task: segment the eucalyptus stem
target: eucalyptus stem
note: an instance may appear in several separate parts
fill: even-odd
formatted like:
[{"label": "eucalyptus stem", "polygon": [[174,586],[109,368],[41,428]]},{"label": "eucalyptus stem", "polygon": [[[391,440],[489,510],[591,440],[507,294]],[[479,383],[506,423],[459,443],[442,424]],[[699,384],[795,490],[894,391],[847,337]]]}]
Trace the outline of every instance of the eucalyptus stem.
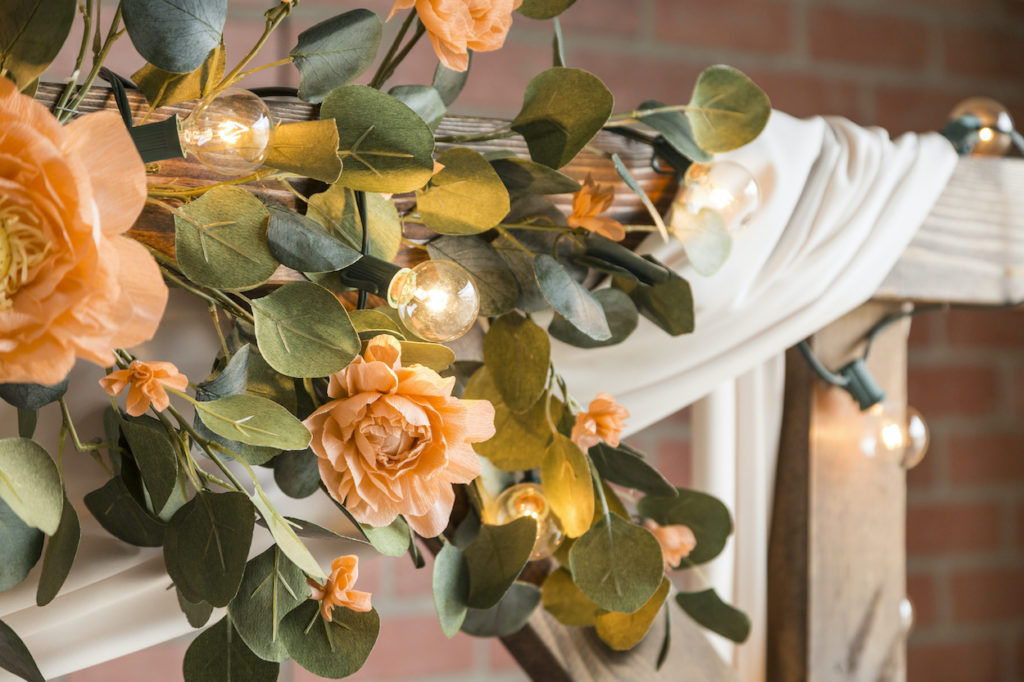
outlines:
[{"label": "eucalyptus stem", "polygon": [[239,82],[250,75],[266,69],[282,66],[289,64],[293,61],[291,57],[287,57],[282,59],[259,66],[242,72],[238,74],[235,79],[235,82]]},{"label": "eucalyptus stem", "polygon": [[470,134],[446,136],[439,136],[434,139],[438,142],[445,143],[475,142],[502,139],[513,137],[520,133],[510,130],[511,122],[502,126],[491,131]]},{"label": "eucalyptus stem", "polygon": [[211,300],[208,304],[208,308],[214,328],[219,340],[226,360],[231,360],[231,354],[225,337],[221,328],[220,323],[217,304]]},{"label": "eucalyptus stem", "polygon": [[[202,487],[197,474],[197,467],[188,450],[181,441],[177,431],[162,412],[153,408],[154,413],[164,427],[168,435],[178,446],[175,450],[183,462],[186,473],[197,492]],[[169,405],[167,409],[172,409]]]},{"label": "eucalyptus stem", "polygon": [[681,112],[710,113],[717,115],[744,117],[744,113],[740,112],[692,106],[688,105],[669,105],[647,109],[640,109],[612,115],[604,125],[604,127],[611,127],[625,125],[635,125],[642,122],[643,118],[660,113]]},{"label": "eucalyptus stem", "polygon": [[[169,405],[167,409],[172,415],[182,429],[186,431],[189,435],[200,447],[204,452],[226,476],[235,487],[235,489],[248,495],[247,491],[234,475],[211,449],[212,442],[198,434],[195,430],[174,407]],[[185,399],[194,404],[197,402],[185,393],[169,388],[167,390]]]},{"label": "eucalyptus stem", "polygon": [[[77,111],[79,107],[86,97],[115,41],[124,33],[124,29],[118,30],[122,17],[122,6],[119,2],[113,19],[103,44],[98,53],[94,54],[93,63],[91,70],[83,83],[79,88],[76,95],[69,105],[56,112],[56,116],[59,122],[63,123],[70,119]],[[99,34],[99,27],[97,26],[97,38]]]},{"label": "eucalyptus stem", "polygon": [[501,225],[497,225],[495,229],[504,237],[509,240],[512,244],[520,250],[530,255],[531,257],[535,255],[534,252],[529,249],[525,246],[517,239],[509,233],[507,229]]},{"label": "eucalyptus stem", "polygon": [[97,0],[86,0],[85,6],[78,5],[83,18],[83,30],[81,46],[77,56],[74,69],[54,107],[54,111],[58,112],[64,109],[72,95],[87,53],[92,33],[92,26]]},{"label": "eucalyptus stem", "polygon": [[185,199],[200,196],[214,189],[225,186],[232,186],[254,182],[283,175],[292,175],[288,173],[282,173],[275,169],[266,168],[245,176],[185,189],[163,189],[159,187],[147,187],[147,194],[152,198]]},{"label": "eucalyptus stem", "polygon": [[385,79],[381,77],[395,55],[410,26],[417,16],[415,10],[410,12],[403,22],[390,47],[380,64],[370,83],[370,87],[379,89]]},{"label": "eucalyptus stem", "polygon": [[[584,453],[588,463],[592,479],[592,482],[601,505],[602,515],[606,517],[610,515],[610,512],[602,482],[598,476],[596,469],[588,454]],[[609,534],[611,532],[609,526]]]},{"label": "eucalyptus stem", "polygon": [[95,442],[83,443],[80,439],[71,417],[65,398],[62,397],[58,400],[61,410],[63,426],[67,428],[68,432],[77,451],[82,452],[102,450],[109,447],[109,444],[101,441],[97,439]]},{"label": "eucalyptus stem", "polygon": [[164,277],[170,282],[209,303],[219,305],[226,310],[250,323],[254,322],[253,316],[236,302],[222,292],[215,289],[209,289],[201,288],[188,282],[177,275],[177,271],[174,261],[158,250],[148,245],[144,245],[156,259]]},{"label": "eucalyptus stem", "polygon": [[240,75],[249,62],[255,57],[279,24],[291,13],[291,2],[282,2],[267,12],[264,31],[255,44],[236,66],[222,79],[220,83],[204,96],[195,109],[200,110],[222,91],[240,80],[244,75]]}]

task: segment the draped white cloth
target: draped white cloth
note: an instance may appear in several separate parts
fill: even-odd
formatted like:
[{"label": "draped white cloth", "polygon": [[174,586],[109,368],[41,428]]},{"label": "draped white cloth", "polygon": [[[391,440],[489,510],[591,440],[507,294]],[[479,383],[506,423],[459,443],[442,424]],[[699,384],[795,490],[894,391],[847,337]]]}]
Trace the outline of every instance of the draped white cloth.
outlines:
[{"label": "draped white cloth", "polygon": [[[765,566],[771,483],[781,410],[782,351],[869,298],[899,257],[947,181],[957,159],[949,144],[935,135],[907,135],[892,143],[883,130],[862,128],[842,119],[797,120],[775,111],[765,132],[753,144],[725,156],[751,169],[760,184],[764,204],[756,217],[736,238],[730,258],[717,274],[706,279],[691,272],[679,243],[661,244],[656,236],[645,243],[646,250],[690,279],[696,303],[696,332],[672,339],[644,319],[629,340],[615,347],[581,351],[554,343],[554,361],[576,397],[587,400],[600,391],[610,392],[631,411],[630,430],[635,432],[706,395],[694,412],[696,486],[721,497],[734,512],[737,530],[735,542],[707,571],[719,591],[751,615],[755,631],[736,659],[743,681],[763,677]],[[106,482],[106,474],[92,459],[71,450],[65,454],[65,475],[71,498],[83,524],[80,555],[61,594],[46,608],[35,607],[36,568],[25,583],[0,596],[0,617],[24,639],[46,677],[62,675],[185,634],[191,630],[179,610],[158,549],[139,549],[117,542],[98,526],[82,503],[82,495]],[[140,351],[141,356],[173,361],[194,380],[205,376],[217,346],[203,306],[176,295],[155,342]],[[84,387],[69,396],[72,413],[86,438],[98,435],[106,396],[90,387],[103,373],[81,362],[72,375],[72,385]],[[54,453],[59,416],[54,405],[41,414],[38,437]],[[338,521],[326,502],[318,514],[304,500],[301,515],[331,527]],[[0,405],[0,438],[17,435],[14,410]],[[288,512],[288,500],[279,495],[274,498]],[[0,680],[14,679],[0,671]]]}]

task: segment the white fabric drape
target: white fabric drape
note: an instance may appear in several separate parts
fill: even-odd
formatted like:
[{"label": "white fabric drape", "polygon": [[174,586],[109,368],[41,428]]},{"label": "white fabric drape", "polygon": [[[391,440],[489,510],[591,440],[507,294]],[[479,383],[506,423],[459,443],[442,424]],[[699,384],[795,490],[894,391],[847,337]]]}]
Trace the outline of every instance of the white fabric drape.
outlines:
[{"label": "white fabric drape", "polygon": [[[752,615],[755,630],[750,642],[736,650],[743,680],[759,680],[763,668],[765,573],[769,497],[781,409],[782,369],[781,351],[869,298],[898,258],[948,179],[957,158],[948,144],[936,135],[905,136],[891,143],[883,130],[860,128],[842,119],[797,120],[776,111],[758,141],[726,156],[746,166],[759,179],[764,207],[736,239],[729,261],[714,277],[703,278],[690,271],[680,244],[647,240],[646,250],[690,279],[696,303],[697,329],[693,334],[672,339],[644,319],[629,340],[615,347],[581,351],[553,343],[554,361],[576,397],[587,401],[601,390],[611,393],[631,411],[630,430],[634,432],[711,393],[695,412],[695,461],[701,487],[725,500],[735,514],[737,530],[735,541],[709,573],[722,594]],[[97,525],[82,503],[82,496],[105,482],[105,474],[89,457],[69,451],[65,456],[66,481],[83,526],[82,549],[67,584],[53,603],[41,610],[34,606],[36,570],[24,584],[0,596],[0,617],[21,635],[47,677],[59,676],[184,634],[192,630],[178,610],[158,549],[137,549],[115,541]],[[175,297],[156,342],[141,355],[175,362],[194,380],[204,378],[217,347],[203,306]],[[102,372],[80,362],[71,381],[83,389],[70,397],[71,409],[87,438],[102,432],[99,418],[106,401],[94,384]],[[58,416],[52,406],[43,411],[38,434],[44,445],[55,453]],[[0,405],[0,438],[17,435],[14,410]],[[301,516],[332,526],[338,520],[326,504],[322,514],[311,513],[306,499]]]}]

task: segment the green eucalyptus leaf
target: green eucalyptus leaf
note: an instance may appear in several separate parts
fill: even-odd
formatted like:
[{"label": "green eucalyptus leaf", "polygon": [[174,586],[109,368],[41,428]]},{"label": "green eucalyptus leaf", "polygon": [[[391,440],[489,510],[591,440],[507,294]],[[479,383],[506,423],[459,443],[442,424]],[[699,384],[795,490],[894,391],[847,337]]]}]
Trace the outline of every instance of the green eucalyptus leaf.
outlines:
[{"label": "green eucalyptus leaf", "polygon": [[467,603],[471,608],[488,609],[496,605],[514,582],[529,560],[536,538],[536,521],[530,517],[521,517],[501,526],[482,524],[475,540],[463,549],[469,573],[469,592]]},{"label": "green eucalyptus leaf", "polygon": [[549,574],[542,585],[542,603],[545,609],[557,620],[564,625],[578,627],[593,626],[598,616],[603,612],[601,608],[580,591],[573,581],[571,573],[565,568],[558,568]]},{"label": "green eucalyptus leaf", "polygon": [[525,138],[533,160],[556,169],[568,164],[585,145],[600,131],[612,112],[613,98],[606,86],[594,75],[582,70],[554,67],[534,77],[526,88],[523,106],[510,126]]},{"label": "green eucalyptus leaf", "polygon": [[287,661],[288,654],[280,634],[280,623],[289,612],[308,599],[310,592],[305,575],[275,544],[247,562],[238,592],[228,605],[228,611],[235,629],[250,649],[260,658],[267,661]]},{"label": "green eucalyptus leaf", "polygon": [[660,545],[650,532],[614,514],[606,514],[600,521],[575,542],[569,554],[571,570],[574,582],[587,597],[606,610],[630,614],[643,606],[657,590],[663,577],[663,561]]},{"label": "green eucalyptus leaf", "polygon": [[682,243],[688,259],[697,273],[706,276],[714,275],[730,255],[732,239],[726,228],[725,223],[720,213],[710,208],[703,208],[695,215],[684,209],[674,211],[672,223],[672,231]]},{"label": "green eucalyptus leaf", "polygon": [[590,469],[586,456],[572,440],[558,432],[546,450],[541,468],[541,480],[545,491],[545,495],[552,511],[559,520],[566,535],[571,538],[578,538],[590,528],[594,516],[595,502]]},{"label": "green eucalyptus leaf", "polygon": [[434,562],[432,583],[435,606],[443,633],[450,639],[458,632],[466,617],[468,607],[467,603],[469,592],[469,570],[462,551],[456,546],[442,539],[443,544],[442,548],[435,558]]},{"label": "green eucalyptus leaf", "polygon": [[18,635],[6,624],[0,621],[0,667],[29,682],[45,682],[43,677],[28,649]]},{"label": "green eucalyptus leaf", "polygon": [[447,111],[446,105],[438,91],[433,86],[413,85],[400,85],[391,88],[387,93],[405,104],[419,115],[427,124],[431,130],[435,131],[443,119]]},{"label": "green eucalyptus leaf", "polygon": [[519,290],[517,281],[506,263],[492,246],[482,238],[475,236],[444,236],[427,243],[427,250],[432,259],[454,261],[467,270],[473,278],[480,295],[480,315],[490,317],[501,315],[515,308]]},{"label": "green eucalyptus leaf", "polygon": [[613,285],[629,294],[642,315],[673,336],[691,333],[694,329],[694,311],[692,291],[688,281],[677,275],[673,274],[663,282],[650,286],[627,281],[617,278],[613,281]]},{"label": "green eucalyptus leaf", "polygon": [[440,60],[433,75],[432,85],[439,94],[445,106],[451,106],[461,92],[468,78],[470,69],[472,65],[472,52],[468,56],[468,65],[464,71],[458,71],[447,68]]},{"label": "green eucalyptus leaf", "polygon": [[315,120],[279,124],[275,126],[270,150],[264,162],[266,166],[287,171],[328,183],[336,182],[342,171],[342,162],[336,152],[339,138],[337,128],[333,120]]},{"label": "green eucalyptus leaf", "polygon": [[455,354],[450,348],[438,343],[410,341],[401,340],[400,344],[401,348],[401,358],[403,366],[408,366],[416,364],[422,365],[438,372],[443,371],[452,365],[455,359]]},{"label": "green eucalyptus leaf", "polygon": [[[642,116],[639,120],[657,131],[678,152],[690,160],[703,163],[711,161],[712,157],[697,144],[688,119],[681,111],[663,111]],[[657,109],[666,108],[665,104],[656,100],[647,100],[640,104],[636,109],[641,112]]]},{"label": "green eucalyptus leaf", "polygon": [[581,187],[580,183],[568,176],[545,165],[530,160],[512,157],[492,160],[491,164],[506,187],[510,194],[551,194],[572,193],[580,191]]},{"label": "green eucalyptus leaf", "polygon": [[175,588],[179,607],[182,612],[186,617],[187,622],[194,628],[200,628],[206,625],[213,611],[213,606],[203,601],[195,603],[188,601],[182,594],[180,589]]},{"label": "green eucalyptus leaf", "polygon": [[597,341],[580,331],[557,312],[547,330],[552,337],[579,348],[590,348],[615,345],[626,339],[635,329],[638,323],[639,315],[637,308],[628,295],[619,289],[605,288],[593,292],[593,296],[601,306],[610,329],[611,337],[603,341]]},{"label": "green eucalyptus leaf", "polygon": [[336,88],[326,95],[321,108],[321,118],[335,118],[339,132],[339,151],[345,166],[338,184],[352,189],[370,192],[406,192],[420,188],[429,180],[433,172],[434,134],[420,116],[406,105],[395,98],[372,88],[360,85],[347,85]]},{"label": "green eucalyptus leaf", "polygon": [[200,98],[221,81],[225,68],[225,49],[223,44],[217,44],[208,54],[202,65],[189,73],[178,73],[162,70],[148,63],[132,75],[132,80],[143,94],[152,109]]},{"label": "green eucalyptus leaf", "polygon": [[732,521],[727,507],[718,499],[705,493],[693,490],[678,488],[676,497],[649,495],[641,499],[636,509],[640,515],[652,519],[660,525],[686,525],[692,530],[697,541],[696,548],[680,563],[683,567],[706,563],[719,555],[732,531]]},{"label": "green eucalyptus leaf", "polygon": [[[293,282],[283,286],[267,296],[253,300],[252,304],[255,321],[257,341],[261,352],[271,366],[285,375],[295,377],[315,377],[328,376],[347,366],[360,351],[358,337],[343,306],[333,294],[318,285],[308,282]],[[283,449],[302,449],[303,445]]]},{"label": "green eucalyptus leaf", "polygon": [[434,175],[425,189],[416,191],[417,209],[425,224],[436,232],[452,235],[477,234],[493,228],[509,213],[510,207],[509,195],[500,178],[489,163],[480,153],[465,147],[454,147],[446,150],[439,155],[437,161],[445,167]]},{"label": "green eucalyptus leaf", "polygon": [[318,490],[320,482],[318,459],[311,449],[284,452],[273,459],[274,479],[281,491],[290,497],[300,499],[308,497]]},{"label": "green eucalyptus leaf", "polygon": [[534,268],[536,280],[544,297],[558,313],[574,327],[594,340],[603,341],[611,339],[612,335],[602,307],[594,295],[574,279],[560,262],[546,254],[539,254],[534,260]]},{"label": "green eucalyptus leaf", "polygon": [[77,3],[73,0],[5,0],[0,6],[0,73],[5,73],[23,92],[39,77],[58,54],[69,34],[76,13]]},{"label": "green eucalyptus leaf", "polygon": [[279,265],[267,246],[266,232],[269,216],[266,207],[248,191],[238,186],[221,186],[208,191],[200,198],[181,207],[174,216],[176,257],[184,274],[195,283],[219,289],[240,290],[251,288],[264,283]]},{"label": "green eucalyptus leaf", "polygon": [[306,427],[285,408],[271,400],[247,394],[230,396],[212,401],[196,403],[196,412],[203,423],[215,433],[229,439],[251,444],[290,450],[301,450],[309,445],[311,437]]},{"label": "green eucalyptus leaf", "polygon": [[517,581],[513,583],[497,604],[489,609],[468,609],[461,628],[463,632],[476,637],[503,637],[517,632],[523,628],[541,600],[541,590],[531,583]]},{"label": "green eucalyptus leaf", "polygon": [[43,606],[52,601],[64,583],[70,571],[79,546],[81,534],[79,519],[73,507],[65,495],[60,523],[56,532],[48,541],[37,588],[36,601],[38,606]]},{"label": "green eucalyptus leaf", "polygon": [[641,491],[648,494],[670,497],[675,497],[678,491],[655,469],[646,462],[642,454],[623,443],[616,447],[601,442],[589,449],[589,457],[602,478],[621,486]]},{"label": "green eucalyptus leaf", "polygon": [[252,354],[250,344],[245,344],[236,350],[226,365],[216,374],[198,384],[196,388],[196,396],[198,400],[206,401],[246,392],[249,360]]},{"label": "green eucalyptus leaf", "polygon": [[663,577],[658,588],[652,597],[637,611],[630,613],[607,612],[596,617],[595,627],[597,634],[608,646],[617,651],[626,651],[631,649],[643,640],[665,602],[669,593],[671,584],[667,577]]},{"label": "green eucalyptus leaf", "polygon": [[18,515],[0,497],[0,592],[8,590],[22,582],[41,557],[44,536],[42,532],[24,523]]},{"label": "green eucalyptus leaf", "polygon": [[0,498],[28,525],[38,528],[48,535],[53,535],[57,530],[60,520],[64,497],[63,488],[59,471],[47,451],[32,440],[21,438],[0,439]]},{"label": "green eucalyptus leaf", "polygon": [[221,43],[227,12],[227,0],[163,0],[159,3],[148,0],[121,0],[126,31],[137,51],[146,61],[163,70],[180,73],[190,72],[200,67],[211,50]]},{"label": "green eucalyptus leaf", "polygon": [[184,682],[211,682],[215,680],[222,682],[274,682],[278,679],[279,663],[264,661],[250,650],[243,639],[237,636],[228,617],[224,617],[195,638],[186,652],[183,663]]},{"label": "green eucalyptus leaf", "polygon": [[250,498],[281,551],[305,574],[317,579],[323,580],[326,576],[317,561],[299,538],[290,522],[274,509],[261,488],[257,488],[254,494]]},{"label": "green eucalyptus leaf", "polygon": [[282,374],[271,367],[257,349],[252,348],[250,352],[247,371],[247,382],[246,393],[271,400],[286,408],[290,413],[296,413],[297,407],[297,398],[294,380]]},{"label": "green eucalyptus leaf", "polygon": [[355,9],[325,20],[300,33],[296,46],[288,53],[301,76],[298,96],[306,102],[319,103],[336,87],[346,85],[365,71],[374,61],[381,41],[382,24],[377,15],[367,9]]},{"label": "green eucalyptus leaf", "polygon": [[158,510],[165,505],[178,480],[177,455],[166,431],[160,422],[151,418],[139,418],[131,420],[127,420],[121,427],[151,499],[153,509]]},{"label": "green eucalyptus leaf", "polygon": [[166,524],[142,507],[129,490],[121,476],[115,476],[100,488],[85,495],[84,499],[85,505],[103,528],[119,539],[137,546],[148,547],[159,547],[163,542]]},{"label": "green eucalyptus leaf", "polygon": [[680,593],[676,595],[676,601],[685,612],[699,624],[712,631],[735,642],[740,643],[744,642],[750,634],[751,624],[747,615],[741,611],[722,601],[713,588],[702,591],[690,593]]},{"label": "green eucalyptus leaf", "polygon": [[271,205],[267,206],[270,216],[267,233],[268,244],[273,255],[284,265],[302,272],[325,272],[343,269],[360,259],[362,255],[359,251],[351,248],[339,237],[314,220],[283,207]]},{"label": "green eucalyptus leaf", "polygon": [[515,312],[510,312],[493,321],[484,339],[483,348],[484,360],[494,384],[502,395],[503,401],[513,412],[522,413],[530,409],[544,394],[550,367],[550,341],[547,334],[530,319]]},{"label": "green eucalyptus leaf", "polygon": [[534,19],[551,19],[562,13],[574,4],[577,0],[524,0],[518,11],[525,16]]},{"label": "green eucalyptus leaf", "polygon": [[714,153],[724,152],[743,146],[757,137],[766,125],[771,111],[771,106],[767,95],[745,75],[735,68],[724,65],[715,65],[704,70],[696,82],[686,114],[698,145],[707,152]]},{"label": "green eucalyptus leaf", "polygon": [[413,541],[410,529],[404,518],[398,516],[389,525],[377,527],[355,523],[375,549],[383,555],[396,557],[401,556],[408,552]]},{"label": "green eucalyptus leaf", "polygon": [[252,537],[254,521],[253,506],[245,494],[238,492],[214,493],[199,491],[194,498],[177,511],[167,526],[164,539],[164,558],[168,573],[185,598],[192,602],[205,601],[216,607],[227,606],[236,593],[242,578]]},{"label": "green eucalyptus leaf", "polygon": [[[308,216],[338,236],[352,249],[360,250],[362,241],[362,228],[359,220],[353,191],[340,185],[332,185],[326,191],[310,196]],[[367,221],[369,228],[369,255],[388,261],[393,260],[397,254],[401,243],[401,224],[394,203],[377,194],[366,194]]]},{"label": "green eucalyptus leaf", "polygon": [[399,326],[387,315],[377,309],[362,310],[358,309],[349,311],[350,319],[357,332],[361,333],[369,331],[376,331],[389,332],[396,336],[396,338],[405,339]]},{"label": "green eucalyptus leaf", "polygon": [[329,623],[319,615],[319,603],[308,600],[289,613],[282,621],[280,633],[289,655],[301,666],[315,675],[332,679],[337,679],[351,675],[361,668],[373,647],[379,633],[380,621],[376,610],[360,613],[341,607],[335,607],[332,614],[333,622]]},{"label": "green eucalyptus leaf", "polygon": [[60,399],[67,391],[69,380],[67,376],[60,382],[50,386],[28,383],[10,383],[0,384],[0,398],[15,407],[28,410],[37,410]]}]

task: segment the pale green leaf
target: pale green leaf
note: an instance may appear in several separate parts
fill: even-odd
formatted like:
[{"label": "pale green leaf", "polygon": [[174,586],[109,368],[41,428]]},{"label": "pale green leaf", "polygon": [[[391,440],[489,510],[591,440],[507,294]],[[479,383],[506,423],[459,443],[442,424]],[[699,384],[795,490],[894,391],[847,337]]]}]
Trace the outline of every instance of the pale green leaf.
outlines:
[{"label": "pale green leaf", "polygon": [[417,191],[417,210],[426,225],[440,234],[459,235],[476,234],[494,227],[509,213],[510,207],[509,195],[500,178],[487,160],[477,152],[463,147],[455,147],[442,152],[436,161],[445,167],[434,175],[425,189]]},{"label": "pale green leaf", "polygon": [[311,436],[305,426],[286,409],[273,401],[247,394],[230,396],[212,401],[196,403],[196,412],[205,425],[218,435],[245,443],[289,450],[302,450],[310,444]]},{"label": "pale green leaf", "polygon": [[566,535],[571,538],[578,538],[590,528],[594,514],[595,502],[590,468],[586,457],[571,439],[558,432],[546,450],[541,469],[541,480],[549,504],[553,513],[557,516]]},{"label": "pale green leaf", "polygon": [[315,25],[299,34],[297,43],[289,54],[301,77],[298,96],[307,102],[320,103],[332,89],[348,84],[366,70],[373,62],[380,44],[383,26],[377,15],[366,9],[355,9],[330,18]]},{"label": "pale green leaf", "polygon": [[435,558],[432,583],[435,606],[442,629],[446,637],[451,638],[458,632],[466,616],[469,591],[469,572],[462,550],[450,543],[444,540],[442,548]]},{"label": "pale green leaf", "polygon": [[691,126],[695,140],[704,151],[712,153],[724,152],[743,146],[757,137],[766,125],[771,111],[771,106],[767,95],[745,75],[735,68],[724,65],[715,65],[704,70],[696,82],[686,114]]},{"label": "pale green leaf", "polygon": [[287,171],[328,183],[336,182],[342,171],[342,163],[337,153],[338,142],[339,138],[337,128],[332,120],[314,120],[279,124],[275,127],[270,150],[264,164],[269,167]]},{"label": "pale green leaf", "polygon": [[542,603],[544,607],[556,620],[565,625],[579,627],[593,626],[597,617],[604,611],[580,591],[573,581],[571,574],[566,568],[558,568],[550,573],[545,580],[542,587]]},{"label": "pale green leaf", "polygon": [[20,438],[0,439],[0,498],[27,524],[41,530],[48,535],[52,535],[57,531],[63,506],[64,494],[60,474],[50,455],[40,445],[28,439]]},{"label": "pale green leaf", "polygon": [[663,577],[658,589],[650,599],[637,611],[630,613],[609,612],[599,615],[596,619],[595,626],[597,634],[608,646],[617,651],[626,651],[631,649],[639,643],[646,635],[665,602],[669,593],[671,583],[667,578]]}]

